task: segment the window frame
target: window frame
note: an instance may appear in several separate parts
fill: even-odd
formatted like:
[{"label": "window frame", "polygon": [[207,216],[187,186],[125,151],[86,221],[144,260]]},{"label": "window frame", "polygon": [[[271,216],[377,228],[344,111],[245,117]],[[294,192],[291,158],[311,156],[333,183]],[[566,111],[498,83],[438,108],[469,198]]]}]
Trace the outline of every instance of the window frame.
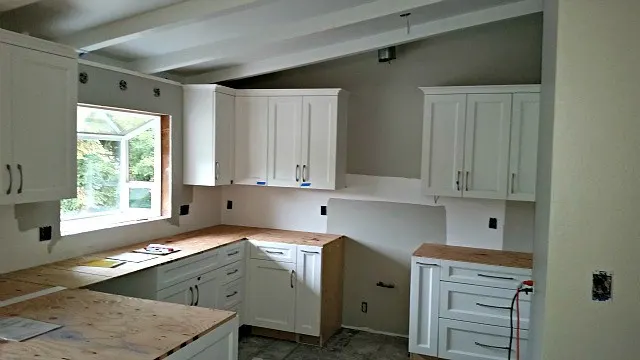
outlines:
[{"label": "window frame", "polygon": [[[80,214],[73,216],[61,216],[61,228],[63,235],[67,235],[136,223],[151,221],[164,218],[163,213],[163,199],[165,195],[163,189],[163,167],[163,122],[166,115],[127,109],[113,108],[78,103],[78,107],[109,111],[115,111],[128,113],[149,115],[155,118],[124,135],[104,134],[81,132],[76,132],[76,140],[95,140],[116,141],[120,143],[120,156],[118,189],[120,197],[119,201],[120,207],[116,210],[91,214]],[[129,142],[148,130],[152,130],[154,135],[154,174],[153,181],[132,181],[130,177],[130,165]],[[131,189],[149,189],[151,193],[151,209],[131,208],[129,203],[130,199],[130,193]]]}]

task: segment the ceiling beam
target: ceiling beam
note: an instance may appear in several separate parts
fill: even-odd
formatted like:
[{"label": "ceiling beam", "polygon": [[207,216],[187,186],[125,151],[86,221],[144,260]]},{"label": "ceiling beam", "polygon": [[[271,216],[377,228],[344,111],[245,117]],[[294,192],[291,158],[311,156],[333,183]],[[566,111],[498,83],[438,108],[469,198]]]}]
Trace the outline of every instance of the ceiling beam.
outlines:
[{"label": "ceiling beam", "polygon": [[40,0],[0,0],[0,12],[3,12],[11,10],[18,8],[23,7],[36,2]]},{"label": "ceiling beam", "polygon": [[420,24],[413,25],[409,36],[404,28],[379,34],[372,36],[331,45],[307,51],[285,55],[243,65],[236,66],[185,78],[186,83],[192,84],[201,83],[215,83],[228,80],[250,77],[289,69],[370,51],[381,48],[407,43],[443,33],[535,13],[542,12],[542,0],[524,0],[519,2],[495,7]]},{"label": "ceiling beam", "polygon": [[373,2],[318,16],[292,23],[278,24],[257,30],[255,33],[245,34],[240,38],[230,39],[144,59],[135,61],[130,64],[131,68],[144,73],[155,73],[241,55],[269,43],[273,43],[343,27],[378,18],[403,12],[442,1],[443,0],[404,0],[400,1],[378,0]]},{"label": "ceiling beam", "polygon": [[259,1],[257,0],[188,0],[183,2],[161,8],[82,31],[56,40],[61,43],[66,44],[83,51],[90,52],[136,39],[153,32],[178,26],[192,19],[210,17],[217,13],[244,6]]}]

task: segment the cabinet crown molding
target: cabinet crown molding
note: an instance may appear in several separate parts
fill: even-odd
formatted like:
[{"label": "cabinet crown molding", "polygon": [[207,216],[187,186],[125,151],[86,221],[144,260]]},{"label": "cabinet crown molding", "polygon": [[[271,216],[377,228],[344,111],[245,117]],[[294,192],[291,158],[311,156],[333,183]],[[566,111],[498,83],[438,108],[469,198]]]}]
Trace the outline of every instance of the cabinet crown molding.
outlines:
[{"label": "cabinet crown molding", "polygon": [[483,86],[456,86],[434,87],[418,87],[426,95],[449,94],[480,94],[503,93],[536,93],[540,92],[540,84],[530,84],[528,85],[505,85]]},{"label": "cabinet crown molding", "polygon": [[325,88],[321,89],[250,89],[236,90],[236,96],[268,97],[281,96],[345,96],[350,94],[346,91],[338,88]]}]

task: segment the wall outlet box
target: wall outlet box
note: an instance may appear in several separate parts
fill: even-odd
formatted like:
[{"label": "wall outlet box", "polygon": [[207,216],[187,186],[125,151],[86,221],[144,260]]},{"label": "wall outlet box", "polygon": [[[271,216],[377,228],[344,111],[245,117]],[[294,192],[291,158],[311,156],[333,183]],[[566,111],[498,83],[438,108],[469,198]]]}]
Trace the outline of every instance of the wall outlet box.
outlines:
[{"label": "wall outlet box", "polygon": [[229,210],[231,210],[233,207],[233,201],[229,200],[228,199],[226,209]]},{"label": "wall outlet box", "polygon": [[179,215],[182,216],[187,215],[189,214],[190,206],[188,205],[182,205],[180,206]]},{"label": "wall outlet box", "polygon": [[489,228],[493,229],[497,229],[497,223],[498,225],[497,218],[490,218],[489,221]]},{"label": "wall outlet box", "polygon": [[39,240],[42,241],[48,241],[52,239],[52,228],[51,226],[47,226],[45,227],[40,227],[39,230]]},{"label": "wall outlet box", "polygon": [[327,206],[321,206],[321,209],[320,214],[324,216],[328,215],[327,214]]}]

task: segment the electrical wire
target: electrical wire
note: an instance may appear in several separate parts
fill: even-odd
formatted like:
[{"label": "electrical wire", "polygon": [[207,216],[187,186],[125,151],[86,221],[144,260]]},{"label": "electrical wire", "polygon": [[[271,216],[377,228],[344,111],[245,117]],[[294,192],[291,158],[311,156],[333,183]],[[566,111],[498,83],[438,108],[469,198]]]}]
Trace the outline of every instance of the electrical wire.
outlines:
[{"label": "electrical wire", "polygon": [[514,330],[513,321],[513,312],[516,300],[518,299],[521,289],[517,289],[515,294],[511,302],[510,310],[510,332],[509,345],[508,356],[508,360],[511,360],[511,356],[513,343],[514,333],[513,335]]},{"label": "electrical wire", "polygon": [[516,316],[517,320],[516,335],[516,360],[520,360],[520,308],[519,303],[520,305],[519,292],[520,294],[519,290],[516,295]]}]

